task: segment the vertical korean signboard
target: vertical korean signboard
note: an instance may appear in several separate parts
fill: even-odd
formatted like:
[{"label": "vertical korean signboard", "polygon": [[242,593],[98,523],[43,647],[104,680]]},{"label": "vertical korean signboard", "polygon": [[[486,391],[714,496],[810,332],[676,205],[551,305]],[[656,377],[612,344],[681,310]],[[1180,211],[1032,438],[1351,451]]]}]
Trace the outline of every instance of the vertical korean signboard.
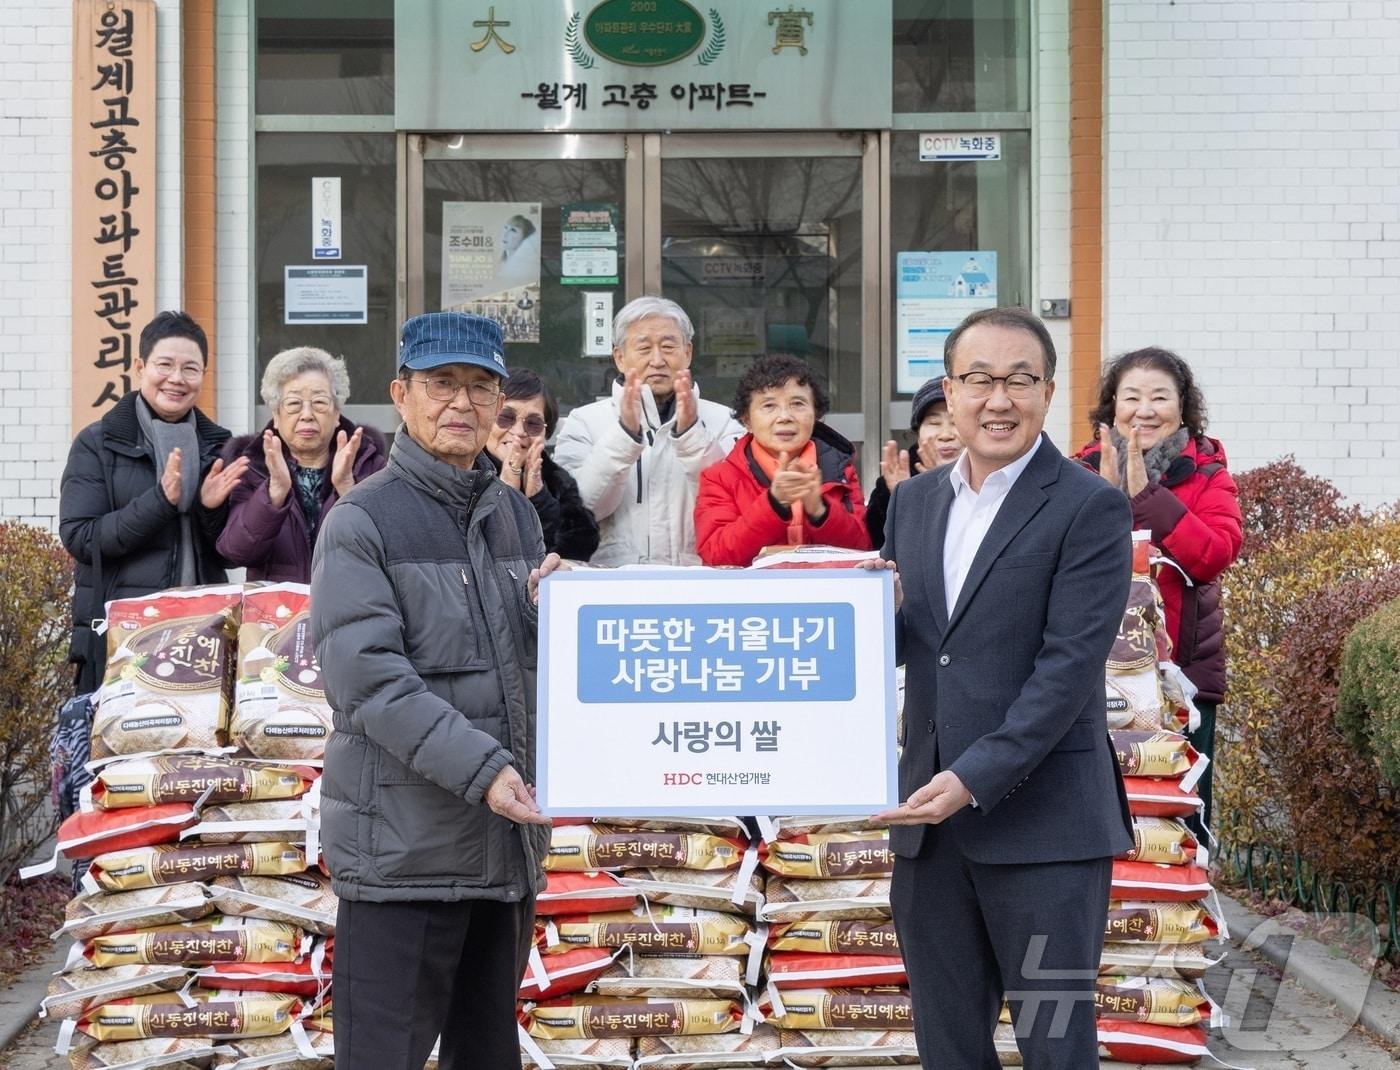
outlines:
[{"label": "vertical korean signboard", "polygon": [[72,244],[72,392],[74,432],[101,416],[132,387],[132,365],[141,326],[155,314],[156,92],[156,0],[75,0],[74,7]]}]

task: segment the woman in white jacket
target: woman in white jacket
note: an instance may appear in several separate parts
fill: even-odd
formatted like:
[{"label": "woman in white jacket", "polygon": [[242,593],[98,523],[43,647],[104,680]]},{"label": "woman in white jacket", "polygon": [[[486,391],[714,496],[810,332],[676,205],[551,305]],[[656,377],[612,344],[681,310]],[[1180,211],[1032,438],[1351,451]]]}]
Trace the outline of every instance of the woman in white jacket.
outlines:
[{"label": "woman in white jacket", "polygon": [[723,459],[744,430],[725,406],[701,400],[689,370],[693,354],[693,325],[684,310],[672,300],[647,295],[630,302],[615,316],[613,357],[620,376],[613,383],[611,397],[574,409],[561,425],[553,458],[576,479],[584,502],[600,522],[601,543],[590,561],[600,565],[645,564],[684,565],[701,563],[695,549],[693,513],[701,470]]}]

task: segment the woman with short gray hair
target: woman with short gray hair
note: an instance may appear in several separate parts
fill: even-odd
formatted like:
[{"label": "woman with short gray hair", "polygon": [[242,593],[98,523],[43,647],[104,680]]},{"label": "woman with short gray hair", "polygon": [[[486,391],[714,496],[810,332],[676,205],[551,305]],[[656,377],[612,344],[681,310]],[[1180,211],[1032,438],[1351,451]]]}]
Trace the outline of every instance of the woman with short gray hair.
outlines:
[{"label": "woman with short gray hair", "polygon": [[217,547],[229,563],[247,567],[249,579],[309,583],[314,546],[324,515],[355,483],[385,466],[388,446],[375,429],[355,425],[340,413],[351,392],[345,362],[318,348],[305,346],[282,351],[270,360],[262,378],[260,394],[274,415],[261,433],[234,438],[225,449],[225,458],[247,457],[248,469],[231,495],[229,517]]}]

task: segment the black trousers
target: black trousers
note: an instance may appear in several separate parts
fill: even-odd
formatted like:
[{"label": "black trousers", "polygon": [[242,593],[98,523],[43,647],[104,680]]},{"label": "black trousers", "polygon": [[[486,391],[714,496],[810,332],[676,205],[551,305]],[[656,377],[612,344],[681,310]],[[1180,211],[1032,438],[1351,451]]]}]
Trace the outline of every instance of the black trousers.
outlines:
[{"label": "black trousers", "polygon": [[993,1036],[1004,997],[1011,1009],[1026,1070],[1082,1070],[1098,1066],[1094,985],[1103,944],[1111,877],[1112,859],[1016,865],[988,865],[967,860],[947,830],[931,829],[917,859],[896,858],[891,896],[894,919],[911,985],[918,1048],[924,1067],[955,1067],[959,1070],[999,1070]]},{"label": "black trousers", "polygon": [[336,1070],[422,1070],[440,1034],[440,1070],[520,1070],[515,1000],[533,938],[534,898],[512,904],[493,901],[379,903],[341,899],[338,912],[333,964]]}]

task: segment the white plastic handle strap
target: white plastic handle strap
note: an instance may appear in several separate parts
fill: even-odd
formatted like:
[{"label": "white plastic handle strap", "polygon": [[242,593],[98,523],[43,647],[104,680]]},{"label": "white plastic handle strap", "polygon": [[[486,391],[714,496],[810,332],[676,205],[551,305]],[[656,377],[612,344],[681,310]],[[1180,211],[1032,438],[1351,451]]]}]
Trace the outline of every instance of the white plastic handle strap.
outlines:
[{"label": "white plastic handle strap", "polygon": [[82,889],[90,894],[97,894],[101,892],[101,887],[93,875],[91,866],[88,871],[82,877],[80,883]]},{"label": "white plastic handle strap", "polygon": [[762,839],[770,843],[774,842],[778,836],[775,822],[768,816],[758,816],[756,820]]},{"label": "white plastic handle strap", "polygon": [[289,1032],[297,1051],[306,1059],[319,1061],[320,1056],[310,1042],[301,1020],[293,1020]]},{"label": "white plastic handle strap", "polygon": [[324,969],[326,953],[326,940],[318,940],[313,948],[310,963],[313,975],[318,981],[327,976]]},{"label": "white plastic handle strap", "polygon": [[545,922],[544,930],[545,934],[546,948],[552,948],[557,946],[561,943],[557,926],[553,919]]},{"label": "white plastic handle strap", "polygon": [[523,1025],[517,1024],[520,1047],[540,1070],[555,1070],[555,1065],[529,1034]]},{"label": "white plastic handle strap", "polygon": [[1195,857],[1195,864],[1204,869],[1208,869],[1209,865],[1210,852],[1204,844],[1198,844]]},{"label": "white plastic handle strap", "polygon": [[1206,910],[1215,919],[1219,927],[1219,935],[1221,939],[1229,939],[1229,929],[1217,891],[1213,887],[1210,892],[1209,903],[1213,905],[1213,910],[1209,905]]},{"label": "white plastic handle strap", "polygon": [[768,936],[768,925],[760,923],[756,930],[750,932],[745,939],[750,946],[747,962],[746,975],[746,984],[752,987],[757,987]]},{"label": "white plastic handle strap", "polygon": [[750,846],[745,852],[737,873],[734,891],[730,901],[735,905],[740,906],[744,904],[750,882],[759,862],[759,852],[754,846]]},{"label": "white plastic handle strap", "polygon": [[548,988],[550,983],[550,977],[544,963],[538,947],[532,944],[529,954],[529,967],[537,985],[542,992]]},{"label": "white plastic handle strap", "polygon": [[91,813],[95,808],[92,798],[92,791],[95,781],[89,781],[80,788],[79,795],[79,811],[85,813]]},{"label": "white plastic handle strap", "polygon": [[1208,755],[1200,754],[1186,774],[1181,778],[1180,786],[1183,791],[1189,792],[1194,789],[1210,765],[1211,760]]},{"label": "white plastic handle strap", "polygon": [[193,811],[197,818],[202,818],[202,809],[214,791],[217,785],[217,781],[211,781],[206,788],[193,803]]},{"label": "white plastic handle strap", "polygon": [[786,1013],[786,1008],[775,979],[770,977],[766,990],[767,995],[772,1008],[773,1017],[783,1017]]},{"label": "white plastic handle strap", "polygon": [[73,1018],[67,1018],[62,1022],[54,1048],[55,1055],[66,1056],[71,1049],[73,1036],[77,1026],[77,1020]]},{"label": "white plastic handle strap", "polygon": [[186,982],[177,992],[177,996],[187,1009],[197,1007],[197,1001],[188,994],[191,987],[198,981],[199,977],[198,973],[192,973]]},{"label": "white plastic handle strap", "polygon": [[51,872],[57,867],[60,851],[56,844],[52,855],[47,861],[41,862],[28,867],[22,867],[19,871],[19,875],[22,881]]}]

